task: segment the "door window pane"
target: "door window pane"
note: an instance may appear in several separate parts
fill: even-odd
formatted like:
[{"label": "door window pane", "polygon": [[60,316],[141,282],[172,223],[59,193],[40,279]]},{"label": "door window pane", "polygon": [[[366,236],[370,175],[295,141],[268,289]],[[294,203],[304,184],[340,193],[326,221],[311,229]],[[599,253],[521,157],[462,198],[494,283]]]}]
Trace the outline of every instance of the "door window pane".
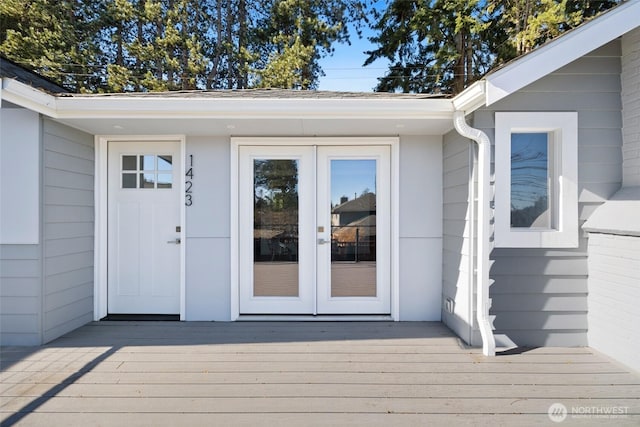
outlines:
[{"label": "door window pane", "polygon": [[135,173],[123,173],[122,176],[122,188],[137,188],[136,175]]},{"label": "door window pane", "polygon": [[357,160],[331,160],[331,297],[376,296],[376,160],[361,159]]},{"label": "door window pane", "polygon": [[157,188],[171,188],[172,186],[172,174],[168,174],[158,173],[157,178]]},{"label": "door window pane", "polygon": [[151,173],[141,173],[140,176],[140,188],[155,188],[155,174]]},{"label": "door window pane", "polygon": [[549,212],[550,195],[549,176],[549,135],[545,133],[512,133],[511,138],[511,228],[550,228],[551,224]]},{"label": "door window pane", "polygon": [[122,156],[122,170],[130,171],[134,171],[137,170],[136,166],[136,162],[137,156],[133,155],[126,155]]},{"label": "door window pane", "polygon": [[161,155],[157,156],[157,169],[160,171],[171,171],[172,169],[172,156],[170,155]]},{"label": "door window pane", "polygon": [[143,155],[141,156],[140,157],[140,170],[148,171],[152,171],[156,169],[155,164],[155,156],[153,155]]},{"label": "door window pane", "polygon": [[298,160],[255,159],[254,167],[254,296],[284,296],[295,297],[299,295],[298,238],[298,209],[299,205],[298,190]]}]

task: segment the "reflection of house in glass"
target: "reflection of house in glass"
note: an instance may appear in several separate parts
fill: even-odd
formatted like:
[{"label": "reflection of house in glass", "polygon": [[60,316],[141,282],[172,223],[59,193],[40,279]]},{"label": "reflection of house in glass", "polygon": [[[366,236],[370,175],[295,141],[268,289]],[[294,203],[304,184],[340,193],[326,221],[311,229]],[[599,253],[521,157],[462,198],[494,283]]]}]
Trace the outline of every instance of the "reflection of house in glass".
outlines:
[{"label": "reflection of house in glass", "polygon": [[298,252],[297,248],[298,242],[297,217],[292,218],[292,215],[288,212],[256,212],[257,221],[254,230],[254,262],[293,261],[297,261]]},{"label": "reflection of house in glass", "polygon": [[348,200],[343,196],[340,204],[332,209],[332,231],[331,235],[332,247],[332,261],[376,261],[376,194],[368,192],[352,200]]}]

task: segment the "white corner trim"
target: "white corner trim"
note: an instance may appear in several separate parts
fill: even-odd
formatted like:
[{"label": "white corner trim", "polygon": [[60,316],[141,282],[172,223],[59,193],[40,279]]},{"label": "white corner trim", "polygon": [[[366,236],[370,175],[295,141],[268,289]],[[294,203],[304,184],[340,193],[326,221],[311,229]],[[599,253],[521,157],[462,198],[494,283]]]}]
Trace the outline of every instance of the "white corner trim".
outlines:
[{"label": "white corner trim", "polygon": [[477,247],[476,252],[477,260],[476,301],[477,305],[476,312],[477,320],[483,343],[483,355],[488,356],[495,356],[495,339],[489,313],[491,302],[489,296],[489,257],[490,247],[489,243],[490,233],[490,177],[491,143],[487,135],[479,129],[472,128],[467,124],[464,111],[455,111],[454,116],[454,125],[457,132],[464,137],[473,140],[479,147],[478,170],[478,187],[477,202],[478,206],[477,221]]},{"label": "white corner trim", "polygon": [[398,138],[394,138],[391,142],[391,239],[391,316],[394,321],[400,321],[400,273],[399,269],[400,263],[400,216],[399,212],[400,200],[400,142]]},{"label": "white corner trim", "polygon": [[501,69],[486,76],[487,86],[487,92],[486,105],[490,105],[515,92],[533,82],[581,57],[599,47],[636,28],[640,25],[640,1],[632,0],[622,4],[589,22],[569,32],[523,56]]},{"label": "white corner trim", "polygon": [[240,313],[240,305],[239,294],[240,290],[239,283],[239,221],[239,149],[239,143],[232,137],[230,147],[230,228],[230,306],[230,320],[234,321],[238,320]]},{"label": "white corner trim", "polygon": [[98,321],[107,315],[107,277],[108,249],[107,242],[108,238],[107,229],[108,220],[107,215],[108,210],[107,203],[107,179],[108,175],[107,166],[108,153],[107,146],[107,139],[97,136],[94,137],[95,157],[94,166],[95,166],[94,189],[95,218],[94,223],[94,321]]}]

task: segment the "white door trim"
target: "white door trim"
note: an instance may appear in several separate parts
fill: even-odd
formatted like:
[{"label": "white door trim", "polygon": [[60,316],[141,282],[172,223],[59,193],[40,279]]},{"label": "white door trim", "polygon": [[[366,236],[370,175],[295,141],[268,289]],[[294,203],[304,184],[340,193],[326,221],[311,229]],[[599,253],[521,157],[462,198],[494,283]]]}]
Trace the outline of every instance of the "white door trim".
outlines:
[{"label": "white door trim", "polygon": [[231,287],[230,294],[230,312],[232,321],[238,320],[240,316],[239,289],[239,184],[239,149],[240,145],[267,146],[323,145],[332,146],[364,146],[387,145],[391,146],[391,319],[399,322],[399,295],[399,196],[399,137],[240,137],[232,137],[230,153],[231,191],[231,202],[230,211],[231,215],[230,268]]},{"label": "white door trim", "polygon": [[[107,301],[108,239],[107,227],[108,221],[108,145],[109,141],[156,142],[178,142],[180,146],[180,159],[181,165],[185,165],[186,139],[184,135],[167,135],[155,136],[151,135],[119,136],[97,135],[95,139],[95,170],[94,195],[95,213],[94,236],[94,320],[99,320],[107,315]],[[186,237],[185,219],[186,209],[184,203],[180,203],[180,224],[181,228],[180,237],[182,243],[180,247],[180,320],[185,320],[186,310],[185,302],[186,276],[185,268],[186,252]],[[182,178],[179,182],[180,201],[184,201],[185,182]]]}]

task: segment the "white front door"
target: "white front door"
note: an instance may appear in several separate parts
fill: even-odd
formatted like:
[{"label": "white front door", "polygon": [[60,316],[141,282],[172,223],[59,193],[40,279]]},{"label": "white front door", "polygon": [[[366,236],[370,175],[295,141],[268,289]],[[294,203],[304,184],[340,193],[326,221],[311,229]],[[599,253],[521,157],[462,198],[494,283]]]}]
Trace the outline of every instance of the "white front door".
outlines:
[{"label": "white front door", "polygon": [[110,141],[108,147],[108,301],[107,311],[111,314],[180,314],[180,223],[180,181],[182,177],[179,142],[154,142]]},{"label": "white front door", "polygon": [[241,314],[390,314],[390,146],[362,146],[346,147],[324,146],[287,146],[271,147],[239,146],[239,282]]}]

